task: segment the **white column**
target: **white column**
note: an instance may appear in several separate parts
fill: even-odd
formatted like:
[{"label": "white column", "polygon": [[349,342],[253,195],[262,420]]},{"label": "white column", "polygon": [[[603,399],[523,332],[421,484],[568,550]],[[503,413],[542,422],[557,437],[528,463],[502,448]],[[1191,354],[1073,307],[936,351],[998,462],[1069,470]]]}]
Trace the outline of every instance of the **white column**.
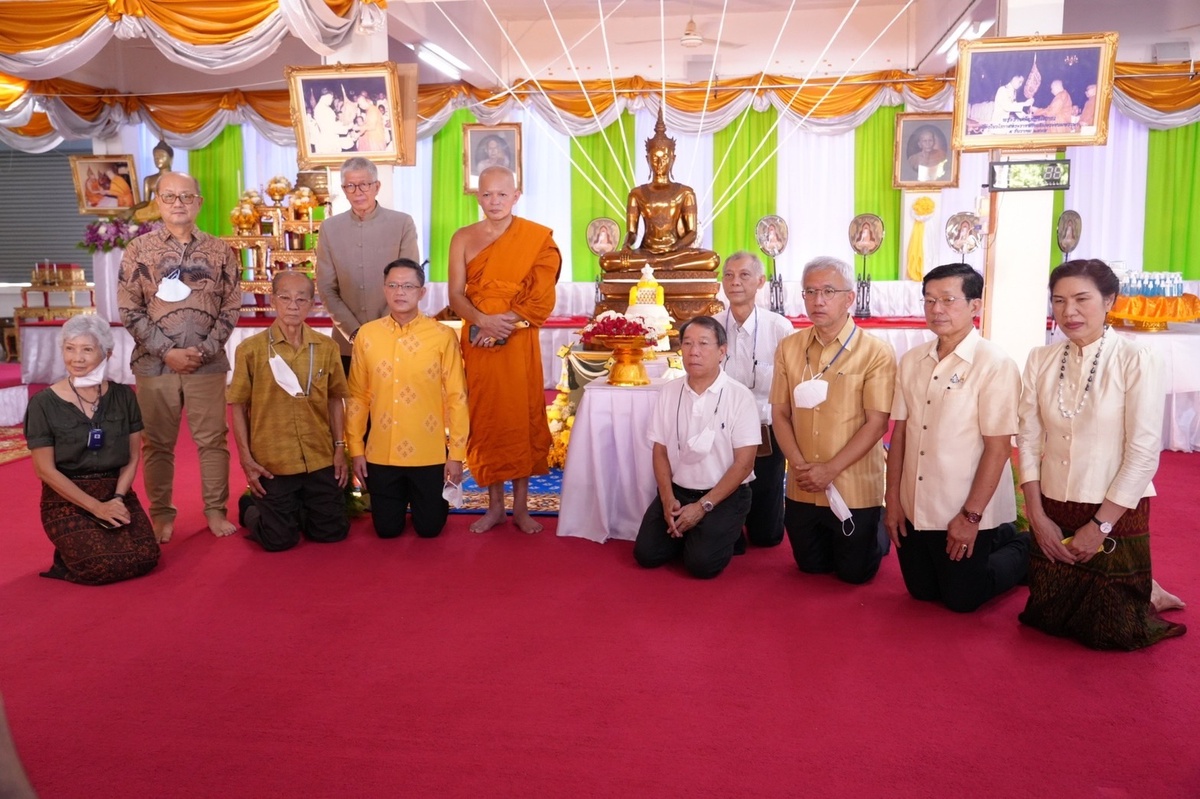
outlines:
[{"label": "white column", "polygon": [[[342,64],[377,63],[388,61],[388,35],[385,25],[376,31],[365,33],[356,31],[343,46],[335,50],[333,54],[321,57],[324,65]],[[386,165],[382,165],[379,169],[380,190],[376,200],[386,208],[395,208],[393,197],[393,170]],[[333,201],[332,212],[338,213],[349,209],[349,204],[340,190],[341,180],[340,169],[330,167],[329,184]]]},{"label": "white column", "polygon": [[[1049,191],[996,193],[992,197],[991,224],[994,236],[989,247],[983,325],[984,334],[1003,348],[1022,368],[1031,349],[1045,344],[1046,293],[1054,194]],[[1062,33],[1063,0],[1001,0],[999,7],[998,36],[1052,35]]]}]

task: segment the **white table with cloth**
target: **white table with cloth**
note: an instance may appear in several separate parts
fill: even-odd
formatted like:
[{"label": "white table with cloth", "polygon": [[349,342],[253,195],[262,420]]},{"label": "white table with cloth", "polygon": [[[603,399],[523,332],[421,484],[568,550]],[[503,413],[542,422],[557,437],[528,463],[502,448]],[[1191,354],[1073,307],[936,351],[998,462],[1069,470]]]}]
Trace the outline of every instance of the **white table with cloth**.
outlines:
[{"label": "white table with cloth", "polygon": [[557,533],[561,536],[581,537],[602,543],[608,539],[635,540],[642,517],[656,491],[652,459],[652,443],[646,436],[649,421],[660,389],[668,380],[653,377],[650,385],[638,387],[615,387],[598,380],[587,385],[575,417],[563,477]]}]

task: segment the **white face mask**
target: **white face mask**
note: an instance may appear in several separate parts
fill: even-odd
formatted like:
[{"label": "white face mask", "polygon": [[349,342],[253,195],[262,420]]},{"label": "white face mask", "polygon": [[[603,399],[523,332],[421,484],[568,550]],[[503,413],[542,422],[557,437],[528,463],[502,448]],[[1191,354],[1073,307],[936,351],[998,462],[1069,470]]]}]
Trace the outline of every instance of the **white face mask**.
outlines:
[{"label": "white face mask", "polygon": [[686,448],[682,455],[682,460],[686,463],[698,463],[704,460],[710,452],[715,441],[715,432],[712,426],[708,425],[688,439]]},{"label": "white face mask", "polygon": [[462,509],[464,499],[462,483],[456,484],[450,481],[446,481],[443,488],[442,495],[452,508]]},{"label": "white face mask", "polygon": [[190,297],[191,289],[179,279],[180,275],[180,269],[174,269],[160,283],[156,292],[156,297],[166,302],[180,302]]},{"label": "white face mask", "polygon": [[78,377],[72,379],[72,383],[77,387],[90,387],[99,385],[105,378],[107,363],[107,357],[102,360],[98,366],[85,375]]},{"label": "white face mask", "polygon": [[798,384],[793,391],[793,400],[795,407],[803,409],[811,409],[822,403],[828,396],[829,383],[816,377]]},{"label": "white face mask", "polygon": [[[275,350],[272,345],[269,349],[269,355],[268,364],[277,385],[290,396],[297,397],[305,397],[308,393],[300,384],[295,374],[289,366]],[[313,352],[315,345],[309,345],[309,385],[307,389],[311,390],[311,376]]]},{"label": "white face mask", "polygon": [[[843,530],[843,534],[848,537],[852,535],[855,529],[855,525],[847,504],[832,482],[825,489],[826,496],[830,504],[830,508],[842,524]],[[845,524],[846,520],[850,522],[849,530],[847,532]]]}]

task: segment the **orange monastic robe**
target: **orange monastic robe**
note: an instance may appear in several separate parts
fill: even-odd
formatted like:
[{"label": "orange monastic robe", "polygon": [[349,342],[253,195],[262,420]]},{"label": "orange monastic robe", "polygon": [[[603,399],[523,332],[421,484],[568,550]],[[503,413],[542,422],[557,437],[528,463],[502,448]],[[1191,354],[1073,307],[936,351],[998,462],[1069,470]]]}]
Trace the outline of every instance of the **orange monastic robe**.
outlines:
[{"label": "orange monastic robe", "polygon": [[464,326],[461,339],[466,378],[470,424],[466,462],[477,484],[482,485],[547,473],[551,437],[546,419],[542,368],[538,329],[550,315],[555,305],[555,289],[562,260],[549,228],[514,216],[509,229],[466,264],[466,297],[481,313],[496,314],[512,310],[530,323],[529,328],[515,330],[504,345],[486,348],[471,346],[468,326]]}]

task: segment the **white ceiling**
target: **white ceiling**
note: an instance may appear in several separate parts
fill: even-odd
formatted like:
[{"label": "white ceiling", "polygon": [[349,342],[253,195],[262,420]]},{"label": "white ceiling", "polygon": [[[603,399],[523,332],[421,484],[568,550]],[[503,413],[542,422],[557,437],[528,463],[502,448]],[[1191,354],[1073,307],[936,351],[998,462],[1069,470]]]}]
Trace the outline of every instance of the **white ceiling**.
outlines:
[{"label": "white ceiling", "polygon": [[[996,0],[914,0],[905,10],[906,0],[860,0],[850,15],[851,0],[646,0],[392,0],[387,7],[390,59],[403,63],[416,61],[408,45],[434,41],[470,66],[463,78],[484,87],[531,77],[558,81],[639,75],[649,80],[704,80],[712,69],[719,78],[764,72],[795,76],[825,76],[890,69],[942,74],[947,64],[933,52],[961,19],[979,20],[996,17]],[[288,40],[269,60],[239,74],[217,75],[192,71],[168,62],[145,40],[113,40],[97,59],[67,77],[89,84],[134,93],[227,89],[284,88],[283,66],[319,64],[320,58],[295,40]],[[1193,54],[1200,52],[1200,3],[1195,0],[1065,0],[1064,32],[1119,31],[1119,61],[1150,61],[1155,42],[1187,41]],[[703,37],[725,42],[684,49],[678,40],[691,16]],[[445,82],[446,78],[422,64],[422,83]]]}]

